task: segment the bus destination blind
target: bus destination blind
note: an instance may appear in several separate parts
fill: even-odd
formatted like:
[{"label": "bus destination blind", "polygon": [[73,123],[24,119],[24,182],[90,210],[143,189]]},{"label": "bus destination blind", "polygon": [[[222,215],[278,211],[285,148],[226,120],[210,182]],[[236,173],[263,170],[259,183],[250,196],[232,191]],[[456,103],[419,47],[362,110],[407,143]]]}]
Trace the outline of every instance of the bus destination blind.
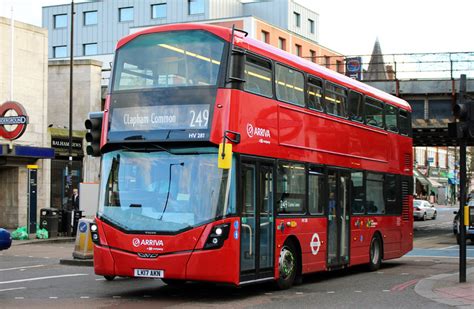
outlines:
[{"label": "bus destination blind", "polygon": [[194,104],[192,105],[166,105],[139,107],[113,108],[110,132],[140,131],[155,130],[185,130],[208,129],[209,119],[209,104]]}]

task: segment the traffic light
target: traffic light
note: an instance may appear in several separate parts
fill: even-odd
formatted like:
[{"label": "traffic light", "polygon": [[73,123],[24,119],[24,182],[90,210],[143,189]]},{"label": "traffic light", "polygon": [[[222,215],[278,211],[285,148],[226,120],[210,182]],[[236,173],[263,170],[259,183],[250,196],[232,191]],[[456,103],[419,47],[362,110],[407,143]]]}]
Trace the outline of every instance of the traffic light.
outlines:
[{"label": "traffic light", "polygon": [[460,80],[460,89],[459,94],[458,101],[453,107],[453,115],[458,121],[451,123],[448,124],[448,132],[451,137],[464,139],[467,138],[474,138],[474,102],[467,99],[468,97],[466,94],[466,76],[462,73]]},{"label": "traffic light", "polygon": [[90,144],[86,146],[86,151],[88,155],[96,157],[100,156],[101,152],[100,151],[100,145],[102,126],[103,112],[93,112],[89,114],[89,118],[85,122],[85,126],[88,131],[86,134],[86,141]]}]

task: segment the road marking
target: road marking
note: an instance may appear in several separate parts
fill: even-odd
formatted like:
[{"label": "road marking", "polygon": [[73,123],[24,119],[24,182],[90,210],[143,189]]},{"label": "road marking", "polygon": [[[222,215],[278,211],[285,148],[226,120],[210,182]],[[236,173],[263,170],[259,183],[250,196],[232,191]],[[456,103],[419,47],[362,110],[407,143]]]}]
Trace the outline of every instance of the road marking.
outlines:
[{"label": "road marking", "polygon": [[357,290],[353,292],[357,293],[361,293],[363,292],[359,290]]},{"label": "road marking", "polygon": [[299,295],[303,295],[303,292],[297,292],[294,294]]},{"label": "road marking", "polygon": [[389,290],[381,290],[384,292],[392,292]]},{"label": "road marking", "polygon": [[84,299],[88,299],[91,297],[87,296],[82,296],[79,298]]},{"label": "road marking", "polygon": [[58,299],[58,297],[49,297],[49,299]]},{"label": "road marking", "polygon": [[99,279],[95,279],[95,281],[104,281],[107,279],[103,278],[97,278]]},{"label": "road marking", "polygon": [[33,268],[43,267],[46,265],[32,265],[34,266],[30,266],[16,267],[12,268],[0,269],[0,272],[4,271],[15,270],[20,270],[24,269]]},{"label": "road marking", "polygon": [[329,291],[326,293],[330,294],[334,294],[336,292],[334,291]]},{"label": "road marking", "polygon": [[16,280],[6,281],[0,282],[0,286],[2,284],[6,284],[23,282],[34,281],[43,280],[60,278],[71,277],[83,276],[87,276],[89,274],[67,274],[65,275],[49,276],[45,277],[41,277],[31,278]]},{"label": "road marking", "polygon": [[0,292],[8,291],[17,290],[26,289],[26,287],[17,287],[19,288],[14,288],[4,289],[0,290]]},{"label": "road marking", "polygon": [[25,298],[23,297],[16,297],[14,299],[18,300],[22,300]]},{"label": "road marking", "polygon": [[414,279],[409,281],[408,281],[395,286],[391,288],[391,291],[402,291],[411,286],[416,284],[421,279]]}]

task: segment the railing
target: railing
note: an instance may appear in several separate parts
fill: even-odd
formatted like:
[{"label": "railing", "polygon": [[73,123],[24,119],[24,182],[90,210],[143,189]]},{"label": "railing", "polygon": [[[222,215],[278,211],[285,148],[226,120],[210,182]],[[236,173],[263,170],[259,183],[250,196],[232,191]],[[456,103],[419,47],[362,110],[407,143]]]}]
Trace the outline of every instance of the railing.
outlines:
[{"label": "railing", "polygon": [[[474,78],[474,52],[445,52],[443,53],[414,53],[392,54],[357,55],[351,56],[325,56],[303,57],[316,63],[338,71],[344,73],[360,76],[359,80],[368,81],[400,80],[425,79],[458,79],[461,74],[466,74],[468,78]],[[343,70],[341,71],[341,61],[343,65]]]}]

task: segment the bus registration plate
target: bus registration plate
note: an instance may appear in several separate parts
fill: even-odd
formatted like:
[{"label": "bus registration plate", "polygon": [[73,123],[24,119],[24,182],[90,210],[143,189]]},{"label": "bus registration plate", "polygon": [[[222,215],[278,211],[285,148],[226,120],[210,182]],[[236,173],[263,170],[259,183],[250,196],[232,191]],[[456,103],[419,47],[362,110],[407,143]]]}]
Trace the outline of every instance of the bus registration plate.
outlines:
[{"label": "bus registration plate", "polygon": [[134,276],[137,277],[156,278],[163,278],[164,276],[164,271],[162,270],[144,269],[134,269]]}]

